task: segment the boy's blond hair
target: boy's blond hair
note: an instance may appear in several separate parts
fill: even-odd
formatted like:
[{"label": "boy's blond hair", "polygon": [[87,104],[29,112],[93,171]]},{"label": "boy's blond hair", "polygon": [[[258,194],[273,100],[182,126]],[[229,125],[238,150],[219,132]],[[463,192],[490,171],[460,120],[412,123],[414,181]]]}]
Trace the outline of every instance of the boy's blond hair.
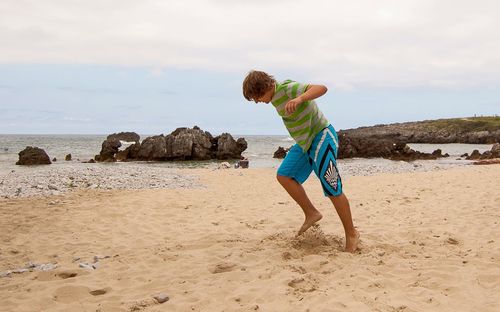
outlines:
[{"label": "boy's blond hair", "polygon": [[274,77],[262,71],[251,70],[243,81],[243,95],[248,101],[257,99],[261,97],[268,91],[273,87],[276,81]]}]

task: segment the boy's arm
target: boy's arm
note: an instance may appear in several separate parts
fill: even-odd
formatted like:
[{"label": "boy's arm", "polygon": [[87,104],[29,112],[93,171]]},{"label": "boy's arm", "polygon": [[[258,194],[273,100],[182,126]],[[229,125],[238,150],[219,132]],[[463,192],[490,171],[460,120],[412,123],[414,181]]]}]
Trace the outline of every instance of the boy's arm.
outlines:
[{"label": "boy's arm", "polygon": [[285,110],[288,114],[292,114],[296,109],[299,105],[307,101],[313,100],[323,95],[327,92],[327,87],[323,85],[308,85],[305,92],[301,95],[295,98],[296,99],[291,99],[285,106]]}]

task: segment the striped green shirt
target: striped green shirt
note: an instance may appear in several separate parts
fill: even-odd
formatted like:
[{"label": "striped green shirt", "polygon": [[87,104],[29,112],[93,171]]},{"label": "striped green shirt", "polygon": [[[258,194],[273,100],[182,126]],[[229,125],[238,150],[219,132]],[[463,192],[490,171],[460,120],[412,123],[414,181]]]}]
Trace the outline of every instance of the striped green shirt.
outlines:
[{"label": "striped green shirt", "polygon": [[297,97],[304,93],[309,85],[299,83],[291,80],[287,80],[281,83],[276,82],[274,95],[271,101],[273,105],[282,119],[290,135],[305,152],[309,149],[315,136],[323,129],[330,124],[318,107],[315,101],[307,101],[303,103],[296,108],[295,112],[289,115],[286,113],[285,106],[288,101]]}]

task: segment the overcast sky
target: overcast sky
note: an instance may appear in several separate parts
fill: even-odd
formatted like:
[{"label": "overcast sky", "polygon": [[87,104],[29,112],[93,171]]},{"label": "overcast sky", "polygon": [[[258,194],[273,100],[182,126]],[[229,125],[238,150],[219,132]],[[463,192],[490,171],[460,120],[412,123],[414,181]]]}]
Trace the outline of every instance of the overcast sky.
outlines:
[{"label": "overcast sky", "polygon": [[334,126],[341,129],[373,124],[437,118],[500,114],[500,1],[420,0],[377,1],[225,0],[141,1],[81,0],[1,0],[0,8],[0,133],[107,133],[130,130],[145,134],[168,133],[177,127],[197,125],[216,134],[225,131],[237,134],[284,134],[285,130],[272,107],[246,102],[241,93],[241,81],[250,69],[270,71],[279,81],[290,78],[301,82],[325,84],[330,91],[317,102]]}]

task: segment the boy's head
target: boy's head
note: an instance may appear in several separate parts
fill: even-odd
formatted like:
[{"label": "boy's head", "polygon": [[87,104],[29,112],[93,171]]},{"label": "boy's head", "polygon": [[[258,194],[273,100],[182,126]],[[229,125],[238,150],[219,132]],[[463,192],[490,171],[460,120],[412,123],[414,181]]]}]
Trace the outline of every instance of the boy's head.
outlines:
[{"label": "boy's head", "polygon": [[269,103],[274,95],[275,81],[274,77],[264,72],[252,70],[248,74],[244,80],[243,85],[243,94],[246,99],[250,101],[258,102],[262,102]]}]

